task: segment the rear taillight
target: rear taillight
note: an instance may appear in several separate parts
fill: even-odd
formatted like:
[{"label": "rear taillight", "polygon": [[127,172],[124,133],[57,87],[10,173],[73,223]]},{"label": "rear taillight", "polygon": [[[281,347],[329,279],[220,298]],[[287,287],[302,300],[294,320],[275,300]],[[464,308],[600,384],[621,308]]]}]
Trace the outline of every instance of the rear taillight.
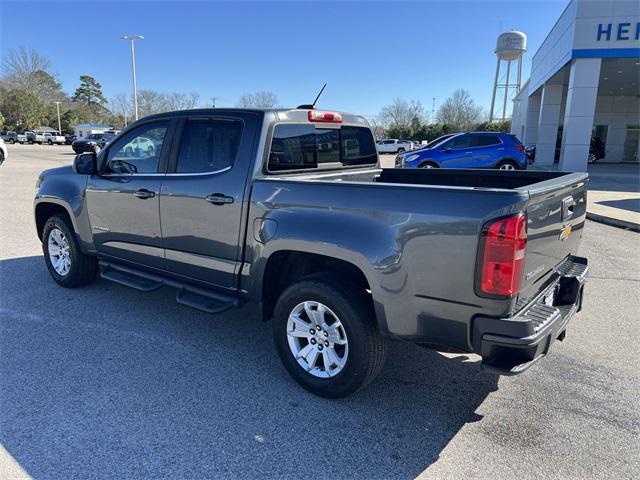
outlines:
[{"label": "rear taillight", "polygon": [[342,123],[342,116],[340,113],[323,111],[312,110],[308,112],[308,119],[310,122],[329,123]]},{"label": "rear taillight", "polygon": [[516,149],[521,153],[524,154],[525,152],[526,151],[524,146],[522,145],[516,145]]},{"label": "rear taillight", "polygon": [[524,267],[527,238],[526,229],[526,217],[523,213],[513,216],[493,221],[483,227],[481,243],[477,285],[481,294],[492,296],[507,297],[514,297],[519,291]]}]

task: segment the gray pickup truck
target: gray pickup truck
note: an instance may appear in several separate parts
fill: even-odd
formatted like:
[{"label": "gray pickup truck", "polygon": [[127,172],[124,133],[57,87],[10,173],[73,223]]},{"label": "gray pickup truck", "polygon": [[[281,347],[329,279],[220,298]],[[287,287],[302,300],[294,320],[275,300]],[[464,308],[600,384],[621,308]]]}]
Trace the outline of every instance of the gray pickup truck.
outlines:
[{"label": "gray pickup truck", "polygon": [[370,383],[383,366],[388,339],[396,338],[442,349],[453,349],[480,354],[484,366],[502,374],[518,374],[546,354],[555,340],[564,338],[569,319],[581,308],[588,261],[576,255],[586,220],[586,173],[426,169],[380,169],[373,134],[363,117],[303,108],[284,110],[208,109],[174,112],[147,117],[130,126],[100,152],[77,155],[73,165],[45,171],[39,176],[34,206],[38,237],[42,240],[45,262],[54,280],[64,287],[80,287],[100,277],[142,291],[174,287],[177,302],[214,314],[248,303],[258,308],[265,320],[271,319],[277,352],[291,376],[310,392],[327,397],[343,397]]}]

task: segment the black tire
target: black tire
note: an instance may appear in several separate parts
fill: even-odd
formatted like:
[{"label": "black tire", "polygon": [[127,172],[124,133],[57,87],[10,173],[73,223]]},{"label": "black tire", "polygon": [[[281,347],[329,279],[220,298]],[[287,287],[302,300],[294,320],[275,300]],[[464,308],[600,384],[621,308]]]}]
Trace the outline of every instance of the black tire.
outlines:
[{"label": "black tire", "polygon": [[419,168],[439,168],[439,166],[434,162],[430,161],[426,161],[419,165]]},{"label": "black tire", "polygon": [[15,141],[13,138],[9,140],[10,145],[11,144],[14,144],[15,142]]},{"label": "black tire", "polygon": [[28,144],[31,145],[34,143],[33,140],[28,140]]},{"label": "black tire", "polygon": [[4,159],[4,153],[1,149],[0,151],[0,165],[2,165],[4,161],[5,157]]},{"label": "black tire", "polygon": [[[378,374],[384,364],[387,348],[385,338],[381,336],[375,324],[375,316],[371,302],[364,290],[332,274],[321,274],[308,277],[288,287],[282,294],[276,304],[273,321],[273,333],[277,352],[284,366],[295,381],[311,393],[328,398],[339,398],[347,396],[368,385]],[[288,343],[287,324],[289,315],[297,305],[306,301],[317,301],[329,307],[339,318],[346,334],[349,350],[344,368],[334,376],[327,378],[321,378],[314,376],[302,367],[294,357]]]},{"label": "black tire", "polygon": [[[97,258],[83,253],[80,248],[74,232],[64,215],[54,215],[48,219],[43,228],[42,237],[42,244],[46,265],[51,275],[56,282],[63,287],[68,288],[74,288],[84,286],[90,284],[97,278],[99,271]],[[49,254],[48,243],[49,237],[52,231],[56,228],[60,230],[68,241],[71,264],[69,271],[66,275],[60,275],[54,268]]]},{"label": "black tire", "polygon": [[403,153],[405,152],[405,148],[398,148],[398,149],[397,153],[400,154],[398,153]]},{"label": "black tire", "polygon": [[498,163],[495,168],[501,170],[507,170],[509,169],[504,167],[510,166],[513,167],[513,170],[520,170],[520,167],[517,162],[516,162],[512,160],[505,160],[498,162]]},{"label": "black tire", "polygon": [[50,140],[48,140],[48,144],[51,145],[53,145],[53,142]]}]

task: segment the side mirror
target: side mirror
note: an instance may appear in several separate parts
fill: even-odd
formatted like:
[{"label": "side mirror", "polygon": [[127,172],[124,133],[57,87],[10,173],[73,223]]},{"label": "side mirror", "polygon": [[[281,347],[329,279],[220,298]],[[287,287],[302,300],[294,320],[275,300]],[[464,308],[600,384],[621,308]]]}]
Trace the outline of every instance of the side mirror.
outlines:
[{"label": "side mirror", "polygon": [[95,174],[97,171],[97,157],[96,153],[90,152],[92,153],[84,153],[76,155],[73,164],[73,169],[75,173],[89,175]]}]

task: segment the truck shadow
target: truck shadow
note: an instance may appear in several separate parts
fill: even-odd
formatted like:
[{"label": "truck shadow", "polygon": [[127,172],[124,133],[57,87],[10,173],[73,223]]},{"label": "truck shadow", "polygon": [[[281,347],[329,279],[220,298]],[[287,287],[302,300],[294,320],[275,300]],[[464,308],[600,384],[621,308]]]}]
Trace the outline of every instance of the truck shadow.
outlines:
[{"label": "truck shadow", "polygon": [[168,288],[145,295],[101,280],[79,290],[65,290],[52,282],[40,256],[0,261],[0,443],[28,473],[37,478],[85,478],[93,476],[187,478],[259,476],[357,478],[413,477],[438,460],[440,452],[466,423],[482,419],[474,411],[497,386],[497,377],[481,372],[477,363],[464,356],[446,356],[411,344],[392,342],[386,367],[374,384],[346,399],[333,401],[316,397],[299,388],[282,369],[272,344],[270,323],[262,322],[249,307],[216,318],[176,305]]}]

